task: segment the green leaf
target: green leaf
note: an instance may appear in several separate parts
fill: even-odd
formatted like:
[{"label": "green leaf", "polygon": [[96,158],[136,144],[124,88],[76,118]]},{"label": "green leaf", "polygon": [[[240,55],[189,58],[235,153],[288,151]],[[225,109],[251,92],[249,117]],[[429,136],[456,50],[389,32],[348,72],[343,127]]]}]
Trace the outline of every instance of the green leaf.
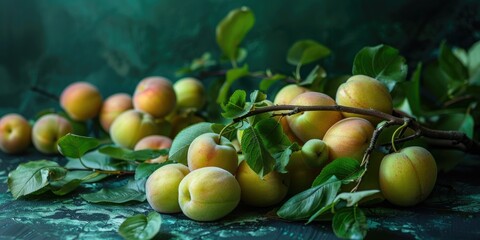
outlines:
[{"label": "green leaf", "polygon": [[100,144],[99,140],[95,138],[76,135],[69,133],[58,140],[58,145],[60,153],[66,157],[74,158],[78,158],[82,157],[85,153],[98,147]]},{"label": "green leaf", "polygon": [[260,90],[265,92],[275,83],[286,78],[286,76],[282,74],[275,74],[275,75],[267,77],[261,80],[260,85],[259,83],[259,88]]},{"label": "green leaf", "polygon": [[[85,154],[82,158],[82,162],[90,169],[104,170],[111,171],[133,171],[136,167],[128,161],[112,159],[108,156],[99,152],[98,150]],[[73,159],[69,158],[65,168],[70,169],[86,169],[81,163],[78,159]]]},{"label": "green leaf", "polygon": [[287,58],[287,63],[294,65],[304,65],[329,56],[331,52],[330,49],[319,43],[313,40],[306,39],[304,40],[300,40],[294,43],[288,51]]},{"label": "green leaf", "polygon": [[68,171],[64,168],[59,166],[56,162],[45,160],[38,160],[19,164],[17,168],[9,173],[7,182],[9,190],[12,194],[15,199],[32,194],[39,194],[48,191],[48,187],[51,181],[55,181],[64,178]]},{"label": "green leaf", "polygon": [[464,133],[470,138],[472,138],[474,133],[474,121],[473,117],[469,114],[461,113],[453,113],[451,114],[446,114],[441,116],[435,126],[434,125],[435,129],[444,130],[460,131]]},{"label": "green leaf", "polygon": [[[471,78],[475,76],[476,76],[480,75],[480,41],[477,42],[471,46],[468,52],[468,64],[469,74]],[[479,79],[476,83],[476,85],[480,85],[480,77],[476,78]]]},{"label": "green leaf", "polygon": [[187,155],[188,149],[192,141],[198,136],[204,133],[212,132],[212,123],[202,122],[203,123],[198,123],[188,127],[183,130],[177,134],[172,143],[169,153],[168,159],[182,164],[187,165]]},{"label": "green leaf", "polygon": [[224,111],[222,114],[223,117],[228,118],[235,118],[235,117],[243,115],[249,111],[249,109],[245,109],[246,105],[247,105],[246,98],[246,92],[243,90],[236,90],[230,97],[227,103],[228,104],[222,104],[222,107]]},{"label": "green leaf", "polygon": [[280,124],[275,120],[271,118],[261,119],[255,126],[255,130],[259,133],[264,146],[274,158],[276,163],[274,169],[282,173],[286,173],[286,167],[288,164],[291,155],[294,151],[298,151],[300,148],[297,143],[292,143],[285,134]]},{"label": "green leaf", "polygon": [[338,158],[333,161],[324,167],[312,184],[313,187],[321,184],[325,182],[333,176],[335,176],[339,179],[345,182],[350,182],[357,179],[365,168],[360,167],[360,163],[356,160],[352,158],[344,157],[342,158]]},{"label": "green leaf", "polygon": [[425,65],[423,70],[422,77],[422,85],[427,89],[432,96],[431,102],[438,105],[436,107],[445,101],[448,100],[449,82],[453,81],[440,67],[438,61],[434,61]]},{"label": "green leaf", "polygon": [[242,67],[238,68],[234,68],[227,71],[226,76],[225,82],[222,85],[219,91],[217,99],[217,103],[219,104],[223,104],[226,102],[229,91],[233,83],[237,80],[243,77],[248,76],[249,72],[249,69],[247,64],[246,64]]},{"label": "green leaf", "polygon": [[469,138],[473,139],[474,133],[474,125],[475,127],[474,118],[469,114],[465,114],[465,117],[462,122],[458,130],[466,134]]},{"label": "green leaf", "polygon": [[363,74],[374,78],[385,83],[389,90],[392,91],[396,83],[399,82],[404,81],[406,78],[408,68],[404,57],[400,55],[398,50],[386,45],[380,45],[373,47],[365,47],[355,55],[352,72],[354,75]]},{"label": "green leaf", "polygon": [[227,16],[217,25],[216,30],[216,39],[217,43],[225,56],[232,60],[237,59],[239,52],[239,46],[243,39],[253,26],[255,22],[255,18],[253,12],[247,7],[240,7],[242,8],[235,9],[229,12]]},{"label": "green leaf", "polygon": [[456,81],[462,81],[468,78],[468,70],[462,63],[453,53],[451,48],[444,42],[442,42],[439,52],[439,60],[440,68],[452,79]]},{"label": "green leaf", "polygon": [[351,207],[355,205],[363,199],[367,197],[375,194],[381,191],[379,190],[364,190],[366,191],[349,192],[345,192],[341,193],[335,198],[335,202],[342,200],[346,201],[347,204],[346,205],[347,207]]},{"label": "green leaf", "polygon": [[272,171],[275,165],[275,161],[264,145],[261,135],[256,128],[250,126],[244,130],[242,137],[241,144],[242,149],[246,160],[251,169],[258,174],[262,178],[267,174]]},{"label": "green leaf", "polygon": [[420,80],[422,68],[422,64],[420,63],[419,63],[411,78],[411,80],[407,83],[406,84],[406,95],[410,108],[411,111],[414,116],[422,116],[423,110],[422,112],[420,101]]},{"label": "green leaf", "polygon": [[140,214],[129,217],[120,225],[118,233],[125,239],[130,240],[146,240],[154,238],[159,231],[161,227],[162,221],[161,215],[159,213],[152,211],[147,216]]},{"label": "green leaf", "polygon": [[110,156],[112,158],[121,160],[132,161],[145,161],[150,159],[154,159],[160,156],[168,155],[168,149],[144,149],[135,151],[130,149],[125,148],[116,146],[103,146],[98,151],[103,154]]},{"label": "green leaf", "polygon": [[347,208],[342,208],[335,213],[333,218],[332,225],[333,230],[336,236],[340,238],[347,239],[362,239],[366,236],[368,228],[367,220],[365,215],[362,210],[357,207],[351,207]]},{"label": "green leaf", "polygon": [[135,171],[135,180],[138,180],[143,178],[147,178],[155,171],[159,168],[165,165],[170,164],[175,162],[169,160],[168,161],[161,163],[142,163],[138,165]]},{"label": "green leaf", "polygon": [[81,183],[88,182],[98,181],[108,176],[107,174],[102,174],[98,172],[86,171],[69,171],[63,179],[56,181],[50,183],[52,192],[57,195],[64,195],[69,193],[77,188]]},{"label": "green leaf", "polygon": [[333,176],[323,183],[319,185],[306,190],[297,194],[284,203],[281,208],[277,211],[277,215],[282,218],[290,220],[300,220],[309,219],[314,213],[323,208],[331,204],[334,200],[342,184],[342,182],[334,176]]},{"label": "green leaf", "polygon": [[130,180],[125,186],[114,188],[104,188],[99,191],[94,193],[83,194],[79,195],[85,200],[92,203],[123,203],[131,201],[137,201],[142,202],[146,200],[145,187],[145,183],[146,179],[142,179],[140,180],[134,180],[136,181]]},{"label": "green leaf", "polygon": [[315,90],[319,91],[323,90],[323,88],[319,88],[323,86],[323,84],[322,83],[326,76],[327,76],[326,72],[324,68],[318,65],[316,65],[311,71],[307,77],[298,85],[303,86],[309,86],[314,85]]}]

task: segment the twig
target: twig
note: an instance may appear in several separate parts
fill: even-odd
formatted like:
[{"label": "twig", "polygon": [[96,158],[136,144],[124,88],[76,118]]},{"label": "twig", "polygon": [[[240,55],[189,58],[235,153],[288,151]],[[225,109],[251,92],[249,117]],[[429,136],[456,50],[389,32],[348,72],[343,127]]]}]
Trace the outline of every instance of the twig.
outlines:
[{"label": "twig", "polygon": [[[254,109],[242,116],[233,119],[234,122],[239,122],[246,118],[251,116],[268,112],[273,112],[277,115],[287,116],[302,112],[311,111],[334,111],[351,113],[376,117],[389,122],[393,125],[401,125],[405,122],[405,117],[399,117],[371,109],[363,109],[338,105],[330,106],[313,106],[291,105],[276,105],[272,106],[260,107]],[[457,131],[448,131],[431,129],[422,125],[412,117],[407,117],[411,120],[408,128],[410,128],[418,133],[417,137],[422,136],[422,137],[440,140],[445,140],[449,143],[451,147],[456,148],[468,153],[473,154],[480,155],[480,143],[468,137],[464,133]],[[279,113],[275,113],[278,111],[288,111],[290,112]]]},{"label": "twig", "polygon": [[40,94],[41,95],[56,101],[58,102],[59,100],[59,96],[56,95],[47,91],[36,86],[33,86],[29,89],[32,91]]}]

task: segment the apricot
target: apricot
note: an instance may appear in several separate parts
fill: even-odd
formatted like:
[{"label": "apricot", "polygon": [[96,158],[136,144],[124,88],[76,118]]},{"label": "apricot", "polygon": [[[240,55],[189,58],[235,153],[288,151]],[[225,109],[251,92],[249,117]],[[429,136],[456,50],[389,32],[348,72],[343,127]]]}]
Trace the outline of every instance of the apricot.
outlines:
[{"label": "apricot", "polygon": [[99,120],[102,127],[106,132],[109,132],[109,129],[112,123],[115,118],[126,110],[133,109],[133,105],[131,96],[125,93],[118,93],[108,97],[104,102],[101,108],[99,116]]},{"label": "apricot", "polygon": [[[337,90],[336,99],[337,104],[340,105],[351,107],[377,110],[391,115],[393,107],[392,98],[386,86],[381,82],[368,76],[362,75],[354,75],[348,79],[345,83],[341,84]],[[374,125],[378,124],[382,120],[375,117],[343,112],[344,117],[359,117],[367,119]]]},{"label": "apricot", "polygon": [[428,150],[424,148],[415,146],[411,146],[403,149],[398,152],[386,155],[383,159],[380,165],[379,176],[380,188],[384,197],[390,202],[399,206],[413,206],[425,200],[433,190],[437,176],[437,168],[435,160]]},{"label": "apricot", "polygon": [[304,155],[303,155],[302,151],[298,151],[291,154],[287,168],[288,173],[290,181],[289,183],[288,194],[291,196],[310,188],[313,182],[320,172],[322,168],[315,168],[308,165]]},{"label": "apricot", "polygon": [[186,77],[188,78],[183,78],[175,82],[173,86],[175,92],[177,97],[177,107],[180,109],[192,108],[197,109],[201,109],[205,105],[206,101],[206,96],[205,89],[202,83],[198,79],[190,77]]},{"label": "apricot", "polygon": [[191,143],[188,150],[187,156],[188,166],[191,171],[201,168],[211,166],[219,167],[228,171],[233,175],[236,171],[238,166],[238,156],[236,150],[230,141],[226,138],[216,133],[204,133],[195,138]]},{"label": "apricot", "polygon": [[258,207],[265,207],[272,206],[282,201],[287,194],[289,187],[289,180],[288,175],[273,171],[269,173],[262,178],[250,168],[246,161],[242,161],[239,166],[236,174],[236,178],[241,188],[241,201],[248,205]]},{"label": "apricot", "polygon": [[149,204],[155,211],[163,213],[177,213],[182,211],[179,204],[179,187],[180,183],[183,179],[189,172],[189,168],[182,164],[177,163],[175,164],[170,164],[163,166],[159,168],[148,177],[145,187],[147,200]]},{"label": "apricot", "polygon": [[93,85],[87,82],[75,82],[66,87],[61,94],[60,99],[60,105],[73,120],[81,121],[85,121],[93,118],[97,116],[99,112],[102,105],[102,97],[98,89]]},{"label": "apricot", "polygon": [[[168,137],[160,135],[150,135],[139,140],[134,147],[134,150],[152,149],[157,150],[164,149],[168,149],[170,148],[172,144],[172,140]],[[146,162],[153,163],[162,163],[166,161],[168,157],[168,156],[164,155],[166,156],[160,156],[156,158],[147,160]]]},{"label": "apricot", "polygon": [[21,115],[15,113],[11,113],[3,116],[0,120],[0,149],[4,152],[9,154],[13,154],[22,152],[28,148],[30,144],[31,140],[31,134],[32,128],[27,120]]},{"label": "apricot", "polygon": [[[301,112],[287,117],[288,124],[294,134],[301,140],[305,142],[311,139],[322,139],[329,128],[335,123],[342,119],[341,113],[336,111],[308,111],[304,112]],[[336,105],[335,101],[332,98],[325,94],[316,92],[306,92],[299,95],[292,100],[290,104],[294,105],[311,106],[332,106]]]},{"label": "apricot", "polygon": [[197,221],[212,221],[217,220],[225,216],[235,209],[240,200],[241,190],[239,184],[233,175],[229,172],[221,168],[215,167],[204,167],[190,172],[180,183],[178,196],[180,208],[185,215],[190,218]]},{"label": "apricot", "polygon": [[135,110],[131,109],[133,110],[128,110],[120,114],[113,122],[110,128],[110,135],[113,142],[118,145],[124,147],[128,148],[133,149],[135,145],[141,139],[147,136],[154,135],[168,135],[170,129],[167,122],[162,122],[160,123],[147,113]]},{"label": "apricot", "polygon": [[329,148],[329,162],[341,157],[351,157],[361,162],[363,158],[364,154],[370,143],[370,141],[373,135],[374,129],[373,125],[368,121],[362,118],[354,117],[349,117],[339,121],[329,128],[324,137],[323,140]]},{"label": "apricot", "polygon": [[[305,92],[311,91],[307,88],[299,86],[295,84],[289,84],[280,89],[278,93],[275,95],[274,102],[273,100],[274,105],[287,105],[297,96]],[[286,117],[278,117],[280,123],[284,132],[290,140],[290,141],[294,142],[298,142],[299,144],[303,144],[302,140],[301,140],[293,133],[288,124]]]},{"label": "apricot", "polygon": [[161,77],[147,77],[139,82],[135,90],[133,97],[133,104],[135,109],[145,112],[151,115],[156,118],[163,118],[170,114],[175,108],[176,104],[176,95],[171,83],[168,79]]},{"label": "apricot", "polygon": [[45,154],[54,154],[58,153],[58,149],[57,145],[59,139],[68,133],[71,133],[73,130],[71,123],[66,119],[56,114],[46,114],[39,118],[34,124],[32,130],[32,140],[33,144],[37,150]]}]

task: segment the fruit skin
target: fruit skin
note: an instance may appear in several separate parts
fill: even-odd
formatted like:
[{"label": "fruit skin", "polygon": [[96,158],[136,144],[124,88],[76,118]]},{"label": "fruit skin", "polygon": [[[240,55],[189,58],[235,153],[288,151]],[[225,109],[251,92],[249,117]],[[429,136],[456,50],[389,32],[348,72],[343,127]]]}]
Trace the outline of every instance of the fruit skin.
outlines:
[{"label": "fruit skin", "polygon": [[320,172],[322,168],[318,167],[312,167],[307,164],[307,160],[302,151],[298,151],[291,154],[289,162],[287,166],[288,175],[290,179],[288,191],[288,195],[291,196],[310,188],[313,182]]},{"label": "fruit skin", "polygon": [[386,155],[381,162],[379,174],[380,188],[385,198],[390,202],[399,206],[412,206],[417,204],[426,199],[433,189],[437,178],[437,168],[435,160],[428,150],[424,148],[415,146],[411,146],[403,149],[398,152]]},{"label": "fruit skin", "polygon": [[[393,107],[392,98],[387,88],[384,84],[377,80],[368,76],[362,75],[354,75],[348,79],[345,83],[341,84],[337,90],[336,97],[336,101],[338,105],[367,109],[372,109],[386,113],[391,115]],[[359,117],[367,119],[374,125],[378,124],[381,120],[375,117],[355,114],[351,113],[347,113],[343,112],[343,117]]]},{"label": "fruit skin", "polygon": [[45,154],[54,154],[58,153],[58,149],[57,144],[59,139],[68,133],[71,133],[73,130],[71,123],[66,119],[56,114],[46,114],[38,119],[35,123],[32,129],[32,140],[33,144],[37,150]]},{"label": "fruit skin", "polygon": [[304,87],[299,86],[295,84],[289,84],[280,89],[278,93],[275,96],[273,103],[276,105],[283,105],[288,104],[296,97],[301,94],[306,92],[310,92],[310,90]]},{"label": "fruit skin", "polygon": [[[307,111],[292,115],[287,117],[288,124],[294,134],[300,139],[305,142],[311,139],[322,139],[326,132],[331,126],[342,118],[341,113],[336,111]],[[325,94],[316,92],[308,92],[298,95],[289,103],[293,105],[314,106],[332,106],[336,105],[335,101],[332,98]]]},{"label": "fruit skin", "polygon": [[[153,149],[168,149],[170,148],[172,144],[172,140],[168,137],[160,135],[150,135],[139,140],[134,147],[134,150]],[[160,156],[156,158],[147,160],[144,162],[153,163],[162,163],[166,161],[168,157],[167,155],[163,156]]]},{"label": "fruit skin", "polygon": [[206,101],[206,96],[205,89],[202,83],[198,79],[190,77],[180,79],[174,83],[173,87],[177,97],[177,108],[181,109],[192,108],[197,109],[201,109],[205,105]]},{"label": "fruit skin", "polygon": [[225,216],[236,208],[240,200],[241,191],[239,184],[233,175],[226,170],[216,167],[205,167],[190,172],[180,183],[178,196],[180,208],[185,215],[190,218],[197,221],[212,221],[217,220]]},{"label": "fruit skin", "polygon": [[75,82],[66,87],[61,94],[60,99],[60,104],[61,106],[73,120],[81,121],[85,121],[93,118],[97,116],[99,112],[102,105],[102,97],[98,89],[93,85],[87,82]]},{"label": "fruit skin", "polygon": [[136,87],[133,97],[133,104],[135,109],[148,113],[156,118],[161,118],[165,117],[175,109],[177,98],[174,90],[169,80],[165,78],[161,77],[147,77],[140,81]]},{"label": "fruit skin", "polygon": [[31,134],[32,128],[26,119],[21,115],[15,113],[11,113],[3,116],[0,120],[0,150],[6,153],[10,154],[14,154],[22,152],[28,148],[30,144],[31,140]]},{"label": "fruit skin", "polygon": [[236,178],[241,188],[241,198],[242,202],[248,205],[258,207],[266,207],[275,205],[284,199],[287,194],[289,187],[289,175],[279,173],[275,171],[270,172],[261,179],[249,166],[246,161],[242,161],[240,164],[236,174]]},{"label": "fruit skin", "polygon": [[211,166],[219,167],[228,171],[232,174],[235,174],[238,166],[238,157],[236,150],[232,144],[227,138],[223,137],[220,138],[220,135],[216,133],[204,133],[195,138],[191,143],[188,150],[187,156],[188,166],[191,171],[201,168]]},{"label": "fruit skin", "polygon": [[113,122],[110,128],[110,135],[113,142],[118,145],[126,148],[133,149],[136,143],[141,139],[147,136],[154,135],[168,135],[169,130],[167,125],[163,123],[159,123],[149,114],[131,109],[133,110],[128,110],[120,114]]},{"label": "fruit skin", "polygon": [[150,205],[155,211],[163,213],[177,213],[182,211],[179,204],[179,187],[180,183],[185,176],[190,172],[188,168],[182,164],[177,163],[175,164],[168,164],[159,168],[148,177],[145,187],[147,200]]},{"label": "fruit skin", "polygon": [[[301,94],[306,92],[310,92],[309,88],[302,87],[295,84],[290,84],[285,86],[281,89],[279,91],[276,95],[274,99],[274,105],[285,105],[290,104],[291,101],[297,96]],[[292,131],[289,126],[286,117],[277,117],[284,131],[284,132],[290,140],[290,141],[297,142],[300,144],[303,144],[303,141],[298,138]],[[277,112],[275,113],[279,113],[281,112]]]},{"label": "fruit skin", "polygon": [[108,97],[104,102],[101,108],[99,116],[99,120],[102,127],[108,133],[111,125],[115,118],[125,111],[133,108],[132,98],[129,94],[123,93],[118,93]]},{"label": "fruit skin", "polygon": [[341,120],[329,128],[323,139],[323,140],[327,145],[329,149],[329,162],[341,157],[348,157],[353,158],[361,162],[363,158],[365,151],[368,147],[374,131],[373,125],[368,121],[362,118],[354,117],[350,117]]}]

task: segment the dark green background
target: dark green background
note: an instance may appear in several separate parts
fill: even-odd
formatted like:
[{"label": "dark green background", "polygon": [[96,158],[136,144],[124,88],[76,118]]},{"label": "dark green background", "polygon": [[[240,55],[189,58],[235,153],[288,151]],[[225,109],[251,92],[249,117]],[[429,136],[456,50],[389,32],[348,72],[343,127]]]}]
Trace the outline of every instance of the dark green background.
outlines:
[{"label": "dark green background", "polygon": [[445,38],[451,45],[466,47],[480,39],[480,2],[475,0],[461,1],[411,1],[407,0],[389,1],[349,1],[327,0],[286,1],[158,0],[0,0],[0,115],[9,112],[19,112],[31,118],[41,108],[58,107],[56,102],[29,89],[35,86],[57,95],[71,82],[82,80],[92,82],[100,88],[104,97],[119,91],[132,93],[135,85],[141,78],[151,75],[163,75],[175,81],[175,71],[206,51],[211,51],[217,58],[220,54],[215,42],[215,25],[232,9],[245,5],[252,9],[256,17],[256,24],[245,40],[243,46],[250,52],[247,61],[252,70],[269,69],[289,73],[294,69],[285,62],[286,50],[298,39],[309,38],[316,40],[331,48],[334,54],[324,63],[330,73],[350,73],[354,54],[364,46],[385,43],[400,49],[411,65],[430,59],[433,52]]}]

